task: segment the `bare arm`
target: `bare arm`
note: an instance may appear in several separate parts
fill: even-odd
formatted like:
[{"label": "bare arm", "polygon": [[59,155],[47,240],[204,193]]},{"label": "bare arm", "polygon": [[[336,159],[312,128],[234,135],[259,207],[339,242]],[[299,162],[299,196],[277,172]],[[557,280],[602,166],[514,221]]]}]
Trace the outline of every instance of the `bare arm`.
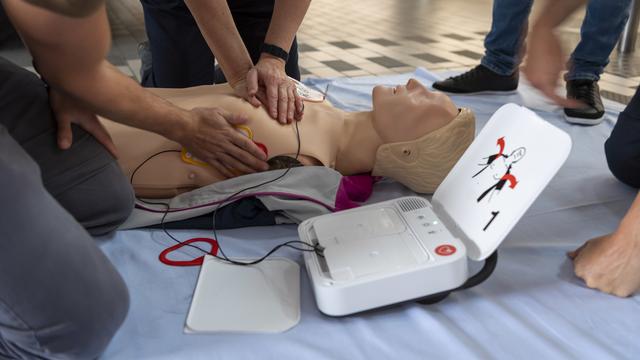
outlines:
[{"label": "bare arm", "polygon": [[264,42],[276,45],[288,51],[289,51],[296,33],[302,22],[310,4],[311,0],[276,0],[271,22]]},{"label": "bare arm", "polygon": [[[302,100],[298,97],[295,87],[287,77],[285,70],[285,62],[281,59],[263,52],[256,66],[257,78],[254,82],[248,81],[248,88],[255,92],[262,103],[266,105],[271,116],[278,119],[282,123],[288,123],[302,118],[303,106]],[[264,43],[275,45],[289,52],[294,38],[302,22],[310,4],[310,0],[276,0],[270,25]]]},{"label": "bare arm", "polygon": [[[226,1],[222,0],[185,0],[210,48],[216,56],[222,70],[236,94],[244,98],[256,107],[263,103],[267,108],[271,116],[278,119],[283,123],[292,121],[301,118],[303,106],[295,91],[295,87],[286,76],[284,61],[276,57],[265,55],[261,58],[255,68],[239,34]],[[265,42],[276,45],[288,51],[307,10],[310,0],[276,0],[271,23],[266,37]]]},{"label": "bare arm", "polygon": [[33,56],[40,72],[54,91],[58,91],[92,112],[124,124],[158,133],[187,147],[213,165],[228,168],[247,170],[246,164],[257,170],[266,168],[266,163],[259,160],[265,157],[259,148],[241,137],[236,137],[233,129],[227,122],[232,116],[211,109],[188,111],[179,108],[145,90],[134,81],[122,74],[105,60],[110,44],[110,31],[104,5],[100,6],[96,12],[85,17],[74,18],[54,13],[19,0],[4,0],[3,5]]},{"label": "bare arm", "polygon": [[622,297],[630,296],[640,290],[640,192],[618,227],[612,234],[590,240],[578,249],[568,254],[574,261],[574,270],[576,275],[584,280],[588,287]]},{"label": "bare arm", "polygon": [[209,47],[214,53],[219,64],[229,83],[233,86],[245,77],[248,71],[253,67],[253,63],[237,29],[228,6],[226,0],[184,0],[194,17]]},{"label": "bare arm", "polygon": [[[40,73],[54,89],[59,90],[85,105],[97,114],[128,125],[152,131],[176,140],[180,138],[186,127],[188,116],[185,111],[173,106],[141,88],[136,82],[122,74],[105,60],[110,44],[110,31],[104,6],[91,15],[81,18],[72,18],[54,13],[25,3],[19,0],[4,0],[5,7],[12,21],[20,33],[31,53]],[[162,122],[157,119],[167,119]]]},{"label": "bare arm", "polygon": [[543,26],[549,28],[554,28],[558,26],[563,22],[574,12],[581,6],[585,4],[587,0],[547,0],[542,10],[539,18],[535,21],[534,27],[539,26]]},{"label": "bare arm", "polygon": [[85,17],[95,12],[98,8],[104,4],[105,0],[25,0],[34,5],[59,13],[66,16],[75,17]]},{"label": "bare arm", "polygon": [[527,47],[527,63],[524,71],[526,76],[532,85],[537,88],[546,96],[558,104],[565,107],[575,107],[581,105],[577,102],[562,97],[556,93],[559,77],[564,68],[565,57],[558,38],[553,30],[558,26],[578,8],[583,4],[586,0],[548,0],[545,5],[539,17],[535,22],[532,28]]}]

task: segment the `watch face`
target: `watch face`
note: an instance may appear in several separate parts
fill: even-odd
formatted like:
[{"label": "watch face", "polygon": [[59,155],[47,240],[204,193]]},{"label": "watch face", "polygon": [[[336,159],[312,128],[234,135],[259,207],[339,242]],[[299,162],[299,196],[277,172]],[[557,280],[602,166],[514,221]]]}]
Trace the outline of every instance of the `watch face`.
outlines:
[{"label": "watch face", "polygon": [[321,102],[325,100],[325,95],[319,91],[315,90],[296,80],[297,79],[290,78],[296,85],[297,93],[303,100],[313,102]]}]

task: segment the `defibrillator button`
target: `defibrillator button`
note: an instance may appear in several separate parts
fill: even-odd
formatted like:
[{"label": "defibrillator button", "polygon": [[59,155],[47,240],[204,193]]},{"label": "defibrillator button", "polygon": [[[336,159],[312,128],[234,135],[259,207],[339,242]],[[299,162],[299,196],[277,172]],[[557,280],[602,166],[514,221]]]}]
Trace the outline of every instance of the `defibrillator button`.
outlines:
[{"label": "defibrillator button", "polygon": [[454,254],[457,250],[453,245],[445,244],[446,245],[441,245],[436,248],[435,250],[436,254],[437,254],[441,256],[449,256]]}]

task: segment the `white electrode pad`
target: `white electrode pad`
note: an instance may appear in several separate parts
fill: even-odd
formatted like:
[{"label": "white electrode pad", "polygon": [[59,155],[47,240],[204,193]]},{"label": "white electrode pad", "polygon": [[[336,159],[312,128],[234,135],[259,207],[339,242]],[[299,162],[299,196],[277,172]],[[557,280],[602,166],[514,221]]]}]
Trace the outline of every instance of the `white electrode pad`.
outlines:
[{"label": "white electrode pad", "polygon": [[501,107],[491,118],[436,191],[431,201],[437,214],[445,220],[451,231],[465,242],[469,258],[476,260],[486,259],[496,249],[557,172],[568,157],[572,143],[570,137],[563,131],[550,124],[527,108],[514,104],[508,104]]},{"label": "white electrode pad", "polygon": [[321,102],[325,100],[325,95],[319,91],[313,89],[302,83],[296,79],[290,78],[296,85],[297,93],[303,100],[311,102]]},{"label": "white electrode pad", "polygon": [[232,265],[207,255],[203,262],[189,312],[186,320],[185,333],[218,332],[261,333],[281,333],[293,327],[300,321],[300,272],[298,264],[290,260],[282,258],[267,259],[255,265],[249,266]]}]

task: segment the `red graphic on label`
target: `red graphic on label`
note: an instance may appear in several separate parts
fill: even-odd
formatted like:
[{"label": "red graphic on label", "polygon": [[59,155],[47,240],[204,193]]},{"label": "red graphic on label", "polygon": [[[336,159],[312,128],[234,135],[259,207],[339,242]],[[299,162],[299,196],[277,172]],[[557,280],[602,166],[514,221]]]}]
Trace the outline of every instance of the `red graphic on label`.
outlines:
[{"label": "red graphic on label", "polygon": [[451,245],[445,244],[447,245],[442,245],[438,246],[435,250],[436,254],[440,255],[441,256],[449,256],[455,253],[458,250],[452,245]]}]

